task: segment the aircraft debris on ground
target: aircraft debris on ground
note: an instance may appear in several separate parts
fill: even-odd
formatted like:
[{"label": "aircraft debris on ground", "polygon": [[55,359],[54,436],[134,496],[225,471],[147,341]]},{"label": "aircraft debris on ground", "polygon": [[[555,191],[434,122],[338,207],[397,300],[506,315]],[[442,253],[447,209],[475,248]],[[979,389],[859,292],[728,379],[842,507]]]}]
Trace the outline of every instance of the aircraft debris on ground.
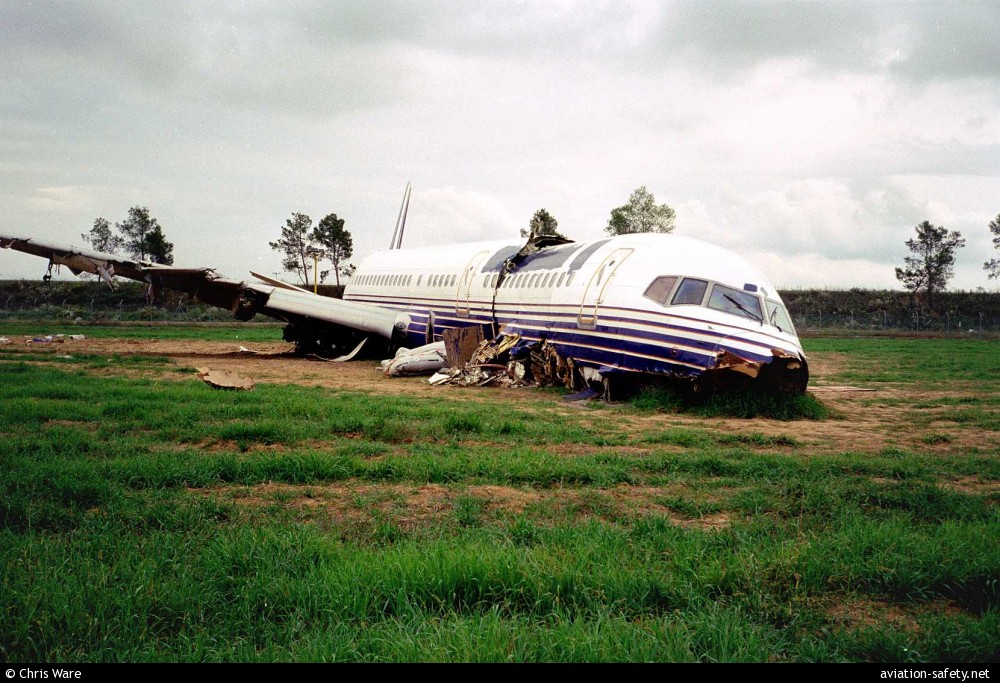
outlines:
[{"label": "aircraft debris on ground", "polygon": [[206,368],[197,368],[196,371],[197,376],[214,389],[233,390],[252,390],[256,384],[253,379],[243,377],[231,372],[222,370],[213,370]]}]

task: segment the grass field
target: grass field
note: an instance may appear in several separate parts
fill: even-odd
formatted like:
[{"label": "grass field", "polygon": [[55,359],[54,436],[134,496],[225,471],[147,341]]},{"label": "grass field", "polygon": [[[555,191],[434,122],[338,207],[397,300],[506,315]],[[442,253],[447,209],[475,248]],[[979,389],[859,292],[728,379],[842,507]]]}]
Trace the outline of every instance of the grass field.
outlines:
[{"label": "grass field", "polygon": [[[309,383],[262,380],[253,393],[215,392],[194,377],[190,357],[109,350],[103,339],[126,336],[127,328],[87,328],[92,346],[14,344],[0,347],[0,654],[4,661],[962,661],[1000,659],[1000,358],[997,341],[809,339],[817,398],[829,415],[819,420],[742,419],[703,411],[675,413],[647,403],[570,407],[555,392],[428,388],[417,380],[371,380],[367,364],[313,364]],[[242,344],[245,327],[170,327],[172,337]],[[13,327],[0,323],[0,336],[75,331]],[[280,329],[262,328],[261,341],[280,339]],[[836,392],[838,384],[876,390]]]}]

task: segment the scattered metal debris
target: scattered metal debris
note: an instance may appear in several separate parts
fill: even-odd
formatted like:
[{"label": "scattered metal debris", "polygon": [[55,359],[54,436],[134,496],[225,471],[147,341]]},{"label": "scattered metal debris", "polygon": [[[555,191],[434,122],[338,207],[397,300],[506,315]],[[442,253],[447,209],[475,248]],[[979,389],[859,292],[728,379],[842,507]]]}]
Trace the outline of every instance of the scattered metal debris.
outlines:
[{"label": "scattered metal debris", "polygon": [[79,334],[68,335],[64,334],[51,334],[49,335],[39,335],[27,337],[28,343],[63,343],[68,340],[73,341],[80,341],[86,339],[85,335]]},{"label": "scattered metal debris", "polygon": [[428,380],[432,384],[452,384],[460,386],[486,386],[491,385],[508,387],[561,385],[573,389],[584,386],[573,360],[559,355],[554,346],[544,339],[538,342],[526,342],[517,334],[501,334],[494,338],[481,342],[471,355],[469,361],[463,367],[443,369]]},{"label": "scattered metal debris", "polygon": [[310,358],[327,362],[344,362],[352,360],[357,355],[368,340],[366,336],[350,353],[334,358],[328,358],[320,356],[316,354],[309,354]]},{"label": "scattered metal debris", "polygon": [[217,389],[234,390],[252,390],[255,386],[255,381],[249,378],[245,378],[227,371],[217,370],[213,370],[206,368],[196,368],[197,376],[210,386]]}]

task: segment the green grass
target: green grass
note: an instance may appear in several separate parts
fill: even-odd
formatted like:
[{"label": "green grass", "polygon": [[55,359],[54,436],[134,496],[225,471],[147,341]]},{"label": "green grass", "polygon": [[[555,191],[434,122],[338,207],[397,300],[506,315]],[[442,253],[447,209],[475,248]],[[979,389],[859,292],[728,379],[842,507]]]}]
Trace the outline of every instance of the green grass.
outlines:
[{"label": "green grass", "polygon": [[943,387],[972,383],[977,386],[979,395],[995,405],[1000,395],[1000,355],[997,341],[990,339],[957,339],[941,338],[919,339],[879,338],[870,339],[819,338],[807,340],[807,353],[842,353],[848,367],[834,377],[838,381],[876,385],[896,383],[906,385],[931,383]]},{"label": "green grass", "polygon": [[[986,437],[976,449],[964,448],[966,424],[925,424],[922,415],[936,406],[900,413],[913,438],[884,448],[814,450],[814,421],[781,422],[779,434],[760,428],[721,432],[712,413],[675,415],[627,405],[599,411],[569,410],[548,394],[514,403],[470,399],[455,391],[427,399],[264,383],[250,393],[214,391],[156,359],[126,356],[109,361],[145,376],[108,375],[99,356],[82,356],[56,363],[39,351],[0,354],[0,657],[6,661],[988,661],[1000,655],[1000,497],[1000,449]],[[975,346],[948,380],[932,359],[905,375],[877,368],[883,356],[855,340],[817,340],[848,356],[849,373],[890,373],[897,384],[960,387],[975,375],[970,366],[990,367],[992,348]],[[981,411],[970,425],[997,419],[989,389],[955,394],[954,409]],[[927,353],[951,353],[952,346],[929,346]]]},{"label": "green grass", "polygon": [[629,401],[633,409],[664,412],[691,412],[707,417],[725,417],[746,418],[763,417],[785,421],[800,419],[822,420],[833,416],[824,404],[812,394],[794,396],[761,392],[713,392],[707,395],[693,395],[668,387],[662,387],[643,390]]}]

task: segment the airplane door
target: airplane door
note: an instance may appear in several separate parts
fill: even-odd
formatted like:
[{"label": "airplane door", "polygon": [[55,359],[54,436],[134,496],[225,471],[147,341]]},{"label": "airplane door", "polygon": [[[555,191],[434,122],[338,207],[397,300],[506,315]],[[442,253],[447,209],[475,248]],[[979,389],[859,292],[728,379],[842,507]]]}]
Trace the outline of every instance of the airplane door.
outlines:
[{"label": "airplane door", "polygon": [[470,310],[470,304],[471,290],[478,274],[479,266],[490,252],[486,251],[481,251],[474,256],[467,264],[459,280],[456,291],[456,314],[460,317],[469,318]]},{"label": "airplane door", "polygon": [[578,316],[578,328],[593,329],[596,325],[599,307],[603,302],[606,291],[620,265],[635,251],[630,248],[621,248],[615,250],[603,260],[591,277],[583,296]]}]

